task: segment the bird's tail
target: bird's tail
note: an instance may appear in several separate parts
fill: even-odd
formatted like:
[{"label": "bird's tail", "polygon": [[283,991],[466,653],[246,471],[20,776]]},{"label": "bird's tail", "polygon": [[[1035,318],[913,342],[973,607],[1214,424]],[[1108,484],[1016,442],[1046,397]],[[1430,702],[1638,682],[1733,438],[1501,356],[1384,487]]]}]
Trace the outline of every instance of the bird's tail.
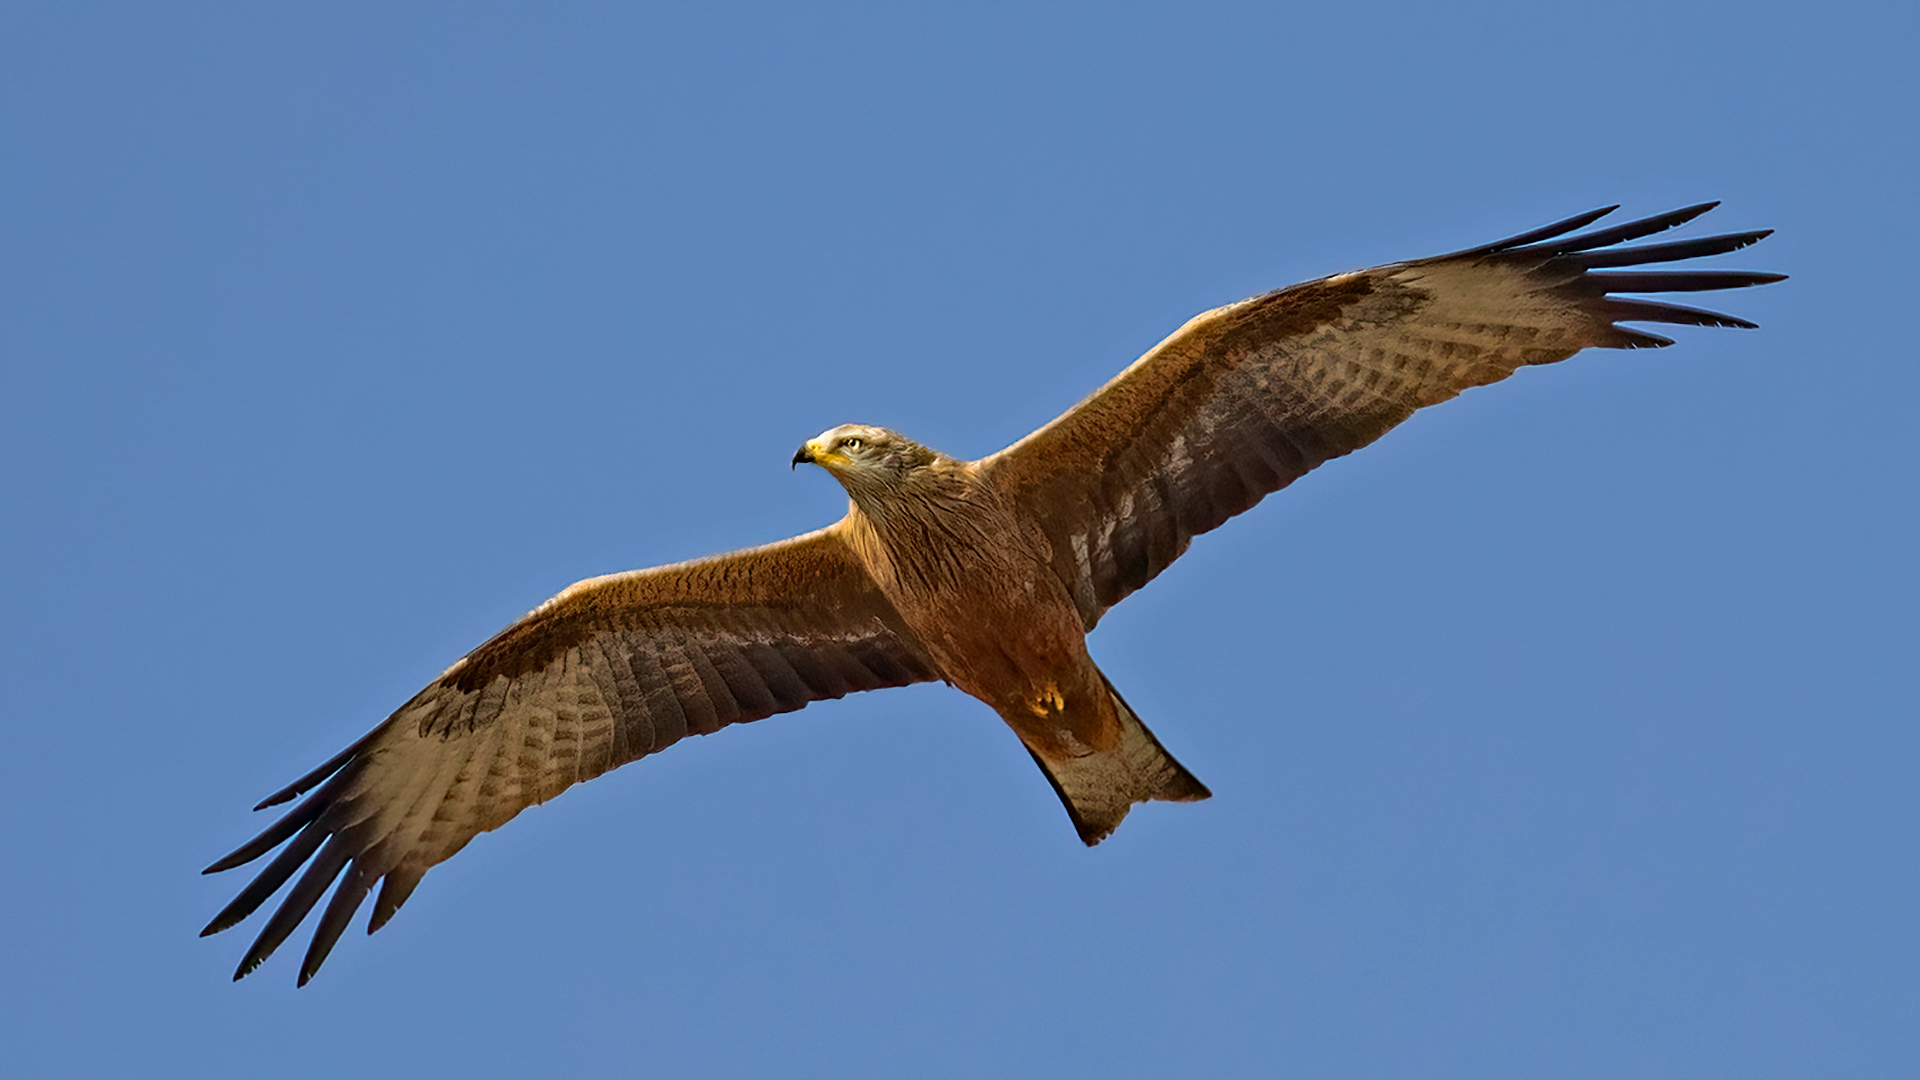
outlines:
[{"label": "bird's tail", "polygon": [[1152,800],[1195,801],[1210,798],[1211,791],[1166,751],[1108,681],[1104,683],[1118,714],[1122,738],[1113,749],[1050,761],[1033,755],[1061,799],[1081,839],[1089,846],[1099,843],[1119,825],[1134,803]]}]

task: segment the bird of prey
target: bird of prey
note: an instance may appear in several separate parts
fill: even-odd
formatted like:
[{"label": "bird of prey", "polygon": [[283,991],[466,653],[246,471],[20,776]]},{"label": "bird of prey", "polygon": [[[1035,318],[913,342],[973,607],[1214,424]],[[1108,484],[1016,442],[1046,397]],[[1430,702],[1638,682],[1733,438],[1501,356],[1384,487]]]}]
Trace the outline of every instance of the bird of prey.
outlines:
[{"label": "bird of prey", "polygon": [[985,702],[1011,727],[1055,789],[1082,841],[1098,844],[1139,801],[1206,799],[1209,790],[1167,752],[1088,654],[1086,637],[1108,609],[1150,581],[1202,535],[1318,466],[1373,442],[1418,409],[1588,348],[1646,348],[1673,342],[1621,322],[1752,328],[1742,318],[1626,295],[1714,290],[1776,282],[1782,274],[1699,268],[1619,270],[1729,253],[1768,236],[1767,230],[1621,247],[1700,216],[1712,202],[1581,234],[1613,206],[1453,254],[1334,275],[1201,313],[1085,400],[1012,446],[977,461],[960,461],[882,427],[844,424],[806,441],[792,460],[825,468],[851,496],[846,516],[826,528],[762,547],[576,583],[467,654],[371,732],[255,808],[306,799],[206,872],[229,870],[286,846],[202,933],[233,927],[302,871],[235,971],[249,974],[286,939],[334,883],[297,977],[305,985],[376,884],[369,933],[387,923],[428,871],[483,833],[574,785],[681,740],[855,692],[940,679]]}]

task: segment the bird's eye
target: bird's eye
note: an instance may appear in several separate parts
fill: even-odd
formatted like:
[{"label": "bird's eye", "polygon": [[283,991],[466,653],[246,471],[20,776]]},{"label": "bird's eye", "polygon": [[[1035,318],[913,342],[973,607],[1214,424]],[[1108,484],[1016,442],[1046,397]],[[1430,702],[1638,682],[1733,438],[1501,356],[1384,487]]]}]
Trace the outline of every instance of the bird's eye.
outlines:
[{"label": "bird's eye", "polygon": [[842,448],[848,450],[857,450],[863,446],[863,440],[858,437],[844,439],[841,444]]}]

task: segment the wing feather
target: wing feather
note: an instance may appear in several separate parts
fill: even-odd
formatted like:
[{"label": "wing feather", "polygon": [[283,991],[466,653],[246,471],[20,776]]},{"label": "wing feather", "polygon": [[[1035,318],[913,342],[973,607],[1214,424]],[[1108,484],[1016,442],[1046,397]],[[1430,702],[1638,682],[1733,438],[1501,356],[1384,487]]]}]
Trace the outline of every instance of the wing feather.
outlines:
[{"label": "wing feather", "polygon": [[1589,273],[1592,268],[1666,263],[1739,250],[1769,234],[1759,231],[1629,247],[1615,247],[1691,221],[1717,204],[1705,203],[1603,229],[1575,234],[1613,209],[1593,211],[1501,241],[1443,256],[1330,277],[1219,308],[1195,318],[1074,409],[980,464],[995,485],[1043,529],[1052,545],[1054,567],[1073,595],[1089,630],[1107,609],[1152,579],[1184,551],[1190,541],[1326,461],[1367,445],[1419,409],[1507,377],[1522,366],[1557,362],[1586,347],[1633,348],[1671,345],[1666,337],[1614,324],[1623,320],[1750,328],[1748,321],[1709,311],[1611,294],[1718,290],[1780,281],[1783,275],[1741,271],[1680,269]]},{"label": "wing feather", "polygon": [[282,849],[202,931],[215,934],[247,918],[290,881],[294,883],[235,971],[241,978],[271,955],[339,882],[318,920],[298,978],[303,985],[317,971],[366,897],[380,885],[367,928],[379,929],[405,901],[427,870],[526,808],[628,761],[660,751],[688,734],[703,734],[848,693],[939,678],[937,669],[859,564],[837,526],[784,542],[705,560],[586,581],[575,585],[474,650],[360,741],[262,803],[262,808],[306,797],[252,840],[207,869],[224,871]]}]

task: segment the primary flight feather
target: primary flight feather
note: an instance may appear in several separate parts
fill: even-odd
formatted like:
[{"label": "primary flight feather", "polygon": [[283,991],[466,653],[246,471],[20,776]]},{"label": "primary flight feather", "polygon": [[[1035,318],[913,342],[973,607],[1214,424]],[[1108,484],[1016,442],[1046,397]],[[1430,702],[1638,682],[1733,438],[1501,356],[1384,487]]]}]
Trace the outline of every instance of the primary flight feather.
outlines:
[{"label": "primary flight feather", "polygon": [[884,428],[844,424],[806,442],[792,460],[826,468],[850,493],[848,514],[828,528],[763,547],[577,583],[473,650],[361,740],[255,808],[306,798],[258,836],[206,870],[224,871],[282,849],[202,933],[216,933],[242,921],[291,880],[293,884],[240,963],[236,980],[259,966],[309,915],[332,886],[298,976],[304,985],[377,885],[368,932],[385,924],[432,867],[527,807],[683,738],[860,691],[942,679],[990,705],[1014,730],[1056,790],[1082,840],[1099,843],[1138,801],[1206,799],[1209,791],[1164,749],[1089,657],[1084,638],[1107,609],[1152,579],[1202,534],[1326,461],[1367,445],[1420,408],[1587,348],[1661,347],[1673,342],[1620,321],[1751,328],[1731,315],[1615,294],[1716,290],[1781,281],[1781,274],[1709,269],[1615,270],[1733,252],[1769,235],[1761,231],[1621,247],[1706,213],[1711,203],[1580,235],[1610,207],[1479,248],[1320,279],[1198,315],[1078,406],[1009,448],[975,462],[958,461]]}]

